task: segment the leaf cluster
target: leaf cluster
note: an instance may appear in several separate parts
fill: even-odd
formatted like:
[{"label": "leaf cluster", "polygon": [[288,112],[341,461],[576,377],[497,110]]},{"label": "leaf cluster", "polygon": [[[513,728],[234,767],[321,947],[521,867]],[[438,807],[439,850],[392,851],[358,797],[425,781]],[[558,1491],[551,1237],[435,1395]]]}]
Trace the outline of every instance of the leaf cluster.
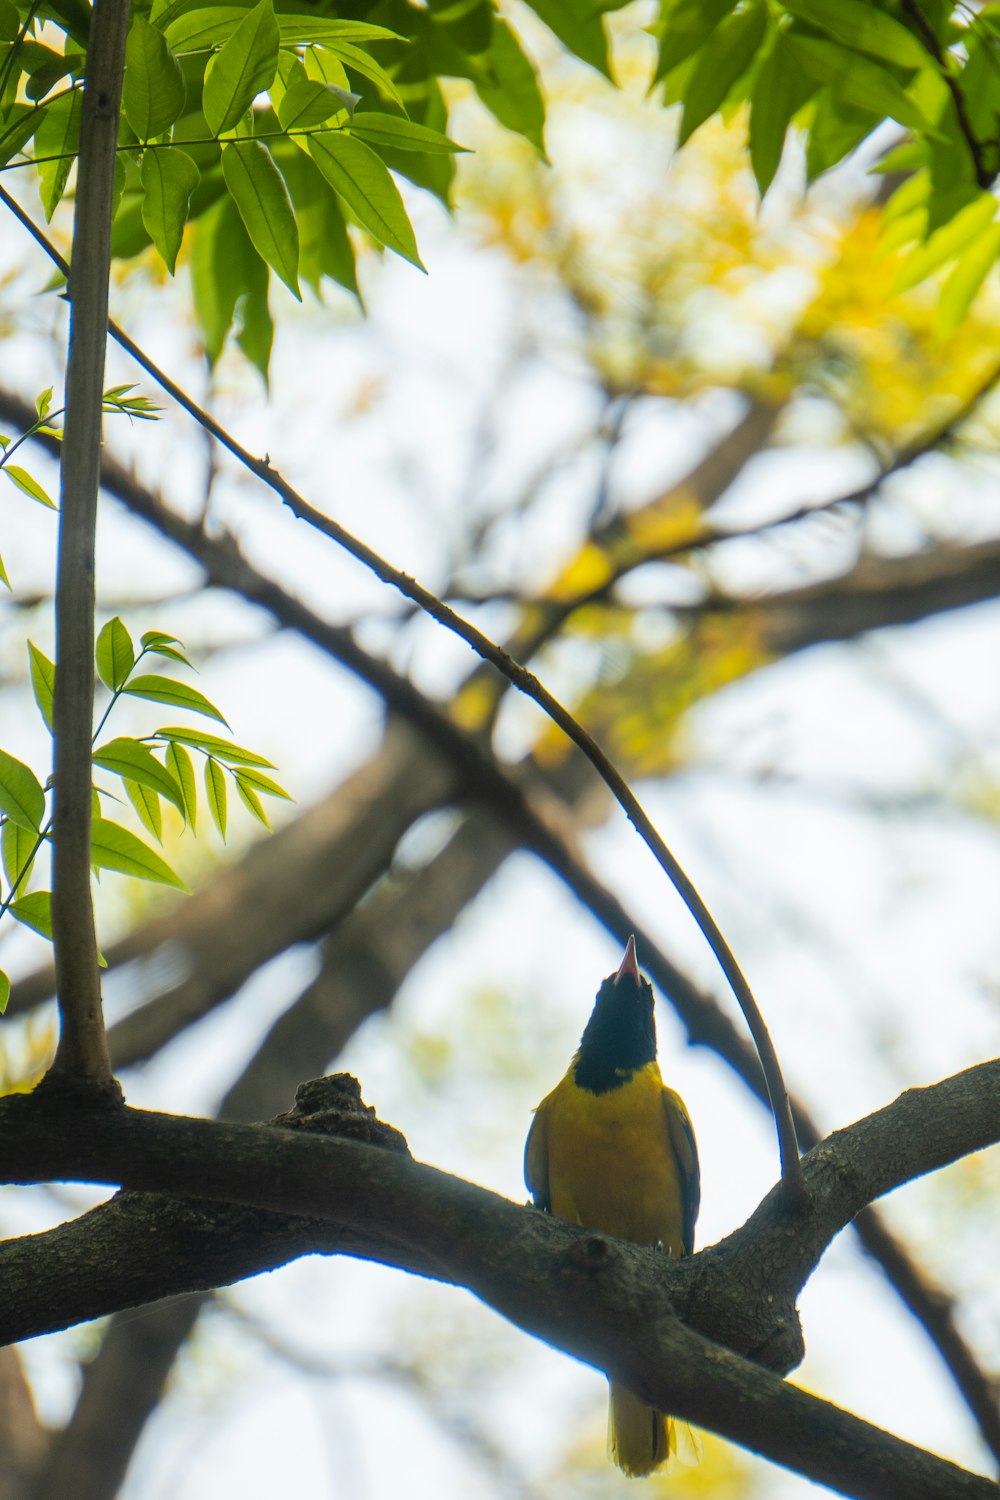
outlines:
[{"label": "leaf cluster", "polygon": [[[440,1],[420,7],[401,0],[358,1],[336,16],[329,5],[307,11],[294,0],[208,5],[192,0],[149,0],[135,7],[128,35],[117,170],[113,252],[127,260],[153,245],[172,274],[188,228],[195,306],[210,361],[216,361],[233,326],[243,350],[266,376],[273,332],[267,294],[272,272],[299,298],[303,282],[318,293],[327,277],[357,294],[354,245],[347,226],[358,226],[377,244],[421,266],[410,218],[392,173],[399,172],[448,203],[458,146],[445,135],[447,112],[441,85],[445,77],[467,78],[496,117],[541,149],[545,107],[535,71],[514,33],[488,0],[455,8]],[[0,172],[33,162],[48,219],[69,187],[79,145],[81,98],[91,15],[81,0],[0,0]],[[608,73],[608,54],[601,5],[537,0],[537,13],[583,60]]]},{"label": "leaf cluster", "polygon": [[[318,294],[329,279],[358,294],[352,225],[379,245],[421,266],[413,225],[393,174],[402,174],[449,203],[458,146],[448,136],[444,79],[465,78],[499,121],[543,150],[545,104],[534,66],[490,0],[418,6],[407,0],[355,0],[334,16],[330,3],[308,13],[294,0],[204,6],[197,0],[152,0],[135,8],[128,36],[117,172],[114,251],[129,260],[153,245],[172,274],[188,230],[195,307],[209,360],[217,360],[232,329],[244,352],[266,377],[274,331],[268,296],[272,273],[300,298],[302,282]],[[1000,230],[990,187],[1000,167],[1000,4],[970,9],[941,0],[662,0],[652,29],[659,47],[653,82],[681,109],[681,145],[714,113],[748,103],[750,159],[762,194],[773,182],[790,130],[803,132],[810,181],[843,160],[886,121],[895,121],[907,137],[881,166],[907,176],[889,208],[898,242],[917,244],[907,274],[912,283],[948,264],[943,327],[956,326],[1000,253]],[[78,0],[0,0],[0,171],[35,163],[45,213],[50,218],[69,185],[77,150],[90,11]],[[605,15],[619,0],[533,0],[535,13],[576,56],[610,77]]]},{"label": "leaf cluster", "polygon": [[[16,440],[0,434],[0,472],[20,491],[46,508],[57,510],[58,506],[38,480],[20,465],[9,461],[20,447],[32,438],[42,436],[59,443],[63,435],[61,428],[52,424],[63,415],[64,408],[52,409],[53,390],[50,386],[36,397],[36,419],[28,425]],[[109,413],[117,413],[141,420],[155,420],[160,409],[148,397],[130,395],[136,386],[128,384],[110,388],[103,393],[102,410]],[[0,557],[0,582],[9,589],[11,585],[2,557]]]},{"label": "leaf cluster", "polygon": [[904,180],[889,201],[890,245],[914,244],[899,286],[911,286],[944,266],[952,266],[943,289],[942,332],[957,326],[1000,253],[1000,232],[992,186],[1000,167],[1000,5],[975,10],[943,0],[709,0],[661,0],[653,30],[659,43],[656,75],[667,101],[681,105],[681,145],[715,112],[749,106],[749,156],[760,191],[766,193],[774,179],[792,126],[804,137],[807,175],[811,182],[850,155],[883,122],[894,122],[905,135],[899,145],[880,160],[878,170],[903,173]]},{"label": "leaf cluster", "polygon": [[[162,843],[164,801],[173,806],[193,833],[197,828],[198,796],[193,754],[202,757],[205,802],[220,837],[226,838],[229,782],[254,818],[269,827],[262,796],[288,798],[288,793],[266,772],[275,768],[267,758],[217,735],[184,725],[159,727],[141,738],[121,736],[100,742],[101,733],[120,697],[127,696],[186,710],[228,725],[217,707],[199,690],[178,678],[136,670],[145,657],[155,657],[192,667],[177,637],[157,629],[143,633],[137,651],[125,623],[117,616],[107,622],[98,635],[95,652],[97,676],[111,695],[94,735],[93,765],[116,778],[142,823],[157,842]],[[0,858],[9,888],[0,905],[0,919],[7,914],[52,942],[51,891],[29,888],[37,855],[53,835],[47,801],[51,780],[44,787],[31,767],[0,748]],[[90,861],[94,871],[108,870],[186,890],[185,883],[161,855],[132,831],[103,815],[104,799],[120,800],[105,786],[94,782]],[[29,669],[34,701],[51,734],[56,666],[33,642],[28,641]],[[11,983],[0,970],[0,1012],[6,1006]]]}]

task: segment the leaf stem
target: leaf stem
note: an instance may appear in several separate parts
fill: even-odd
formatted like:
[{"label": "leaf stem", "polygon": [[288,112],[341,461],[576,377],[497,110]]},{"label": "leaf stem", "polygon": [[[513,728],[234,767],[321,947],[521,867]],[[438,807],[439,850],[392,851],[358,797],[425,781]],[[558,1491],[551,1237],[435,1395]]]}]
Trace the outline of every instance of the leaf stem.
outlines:
[{"label": "leaf stem", "polygon": [[0,470],[2,470],[19,447],[33,437],[43,427],[47,426],[52,419],[63,415],[64,407],[42,416],[24,432],[0,454]]},{"label": "leaf stem", "polygon": [[[350,133],[349,127],[322,124],[312,127],[292,127],[288,129],[255,132],[251,135],[227,134],[167,141],[153,141],[117,144],[116,153],[137,153],[148,151],[175,149],[185,150],[188,146],[203,146],[237,144],[245,144],[251,141],[263,141],[310,137],[326,134],[342,133],[346,129]],[[34,156],[0,166],[0,173],[65,160],[76,159],[76,152],[61,152],[40,157]],[[0,146],[4,138],[0,137]]]}]

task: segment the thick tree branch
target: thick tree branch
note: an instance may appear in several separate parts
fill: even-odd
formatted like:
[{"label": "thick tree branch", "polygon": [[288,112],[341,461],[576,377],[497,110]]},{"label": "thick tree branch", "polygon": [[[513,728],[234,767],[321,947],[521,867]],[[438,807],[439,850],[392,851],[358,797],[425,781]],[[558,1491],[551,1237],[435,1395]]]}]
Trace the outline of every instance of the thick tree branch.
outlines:
[{"label": "thick tree branch", "polygon": [[130,0],[95,0],[84,90],[69,295],[71,304],[56,592],[56,675],[54,704],[53,931],[61,1029],[52,1075],[113,1088],[103,1023],[91,886],[91,739],[93,731],[93,659],[95,591],[95,537],[102,434],[102,400],[107,330],[112,217],[119,110]]},{"label": "thick tree branch", "polygon": [[750,626],[759,629],[763,649],[776,655],[789,654],[823,642],[852,639],[872,630],[903,624],[993,598],[1000,592],[1000,539],[993,539],[962,546],[946,546],[898,558],[865,558],[845,576],[756,601],[750,605],[729,601],[720,607],[745,612]]},{"label": "thick tree branch", "polygon": [[[341,1227],[409,1247],[448,1278],[468,1269],[469,1256],[500,1273],[506,1246],[525,1233],[521,1209],[498,1196],[404,1156],[397,1151],[367,1155],[353,1140],[306,1137],[300,1131],[228,1124],[124,1108],[80,1110],[38,1094],[0,1099],[0,1134],[6,1146],[0,1181],[12,1184],[75,1180],[240,1204],[252,1208],[328,1219]],[[902,1184],[1000,1140],[1000,1059],[978,1065],[932,1086],[908,1091],[888,1106],[827,1138],[804,1158],[806,1197],[797,1208],[776,1187],[744,1225],[718,1245],[677,1263],[648,1258],[661,1271],[685,1315],[701,1300],[720,1301],[706,1286],[718,1276],[738,1282],[741,1304],[759,1303],[762,1328],[773,1319],[776,1302],[790,1303],[798,1294],[827,1245],[865,1205]],[[29,1237],[39,1253],[48,1236]],[[22,1241],[10,1241],[2,1252],[7,1257]],[[730,1330],[726,1342],[742,1343]],[[19,1315],[9,1306],[5,1320]],[[745,1310],[736,1326],[747,1326]]]},{"label": "thick tree branch", "polygon": [[[142,1315],[112,1320],[98,1356],[84,1366],[80,1395],[68,1427],[53,1435],[31,1485],[22,1484],[18,1500],[58,1500],[69,1495],[75,1500],[105,1500],[118,1495],[141,1431],[160,1399],[180,1341],[191,1332],[203,1300],[195,1295],[160,1301],[143,1309]],[[141,1253],[141,1247],[133,1245],[130,1253]]]},{"label": "thick tree branch", "polygon": [[4,1348],[0,1353],[0,1500],[21,1500],[30,1492],[31,1480],[50,1443],[51,1433],[40,1422],[36,1412],[32,1393],[17,1351],[13,1348]]},{"label": "thick tree branch", "polygon": [[[317,1248],[360,1254],[467,1286],[516,1323],[626,1381],[650,1400],[847,1493],[874,1497],[996,1495],[996,1487],[904,1444],[753,1367],[703,1334],[783,1369],[795,1351],[786,1326],[789,1305],[830,1239],[870,1197],[1000,1138],[1000,1061],[978,1066],[928,1089],[912,1090],[883,1110],[832,1136],[803,1160],[804,1196],[798,1209],[776,1188],[742,1229],[718,1246],[678,1263],[530,1211],[392,1151],[285,1129],[228,1126],[130,1110],[69,1111],[46,1099],[17,1097],[0,1102],[0,1128],[11,1159],[0,1177],[19,1182],[59,1176],[138,1187],[72,1225],[2,1247],[0,1265],[10,1292],[5,1318],[23,1320],[32,1301],[53,1313],[50,1296],[75,1281],[88,1289],[85,1316],[123,1304],[146,1274],[145,1254],[108,1257],[105,1225],[140,1227],[159,1294],[176,1284],[180,1266],[200,1288]],[[208,1206],[211,1199],[241,1204],[242,1233],[234,1233],[233,1210]],[[99,1255],[81,1253],[95,1225],[106,1238]],[[145,1194],[164,1191],[202,1202],[160,1203]],[[281,1222],[283,1215],[326,1220],[326,1224]],[[6,1337],[26,1336],[23,1326],[7,1328]]]}]

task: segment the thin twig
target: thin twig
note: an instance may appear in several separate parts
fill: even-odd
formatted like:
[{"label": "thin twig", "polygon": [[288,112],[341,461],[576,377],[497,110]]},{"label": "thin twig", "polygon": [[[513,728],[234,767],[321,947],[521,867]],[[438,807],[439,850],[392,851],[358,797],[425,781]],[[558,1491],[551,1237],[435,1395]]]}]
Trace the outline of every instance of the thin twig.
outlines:
[{"label": "thin twig", "polygon": [[[797,1193],[800,1179],[798,1144],[781,1069],[765,1023],[745,976],[706,904],[619,771],[594,739],[541,683],[534,674],[408,574],[392,566],[373,549],[310,504],[264,459],[255,457],[217,421],[164,373],[112,319],[108,322],[112,337],[206,430],[248,470],[274,491],[297,518],[303,519],[347,551],[385,583],[395,587],[439,623],[457,635],[523,693],[538,704],[590,761],[678,892],[715,955],[741,1007],[761,1058],[777,1132],[782,1175],[790,1191]],[[18,216],[56,264],[66,265],[44,235],[18,207]],[[0,197],[12,204],[2,187]]]},{"label": "thin twig", "polygon": [[61,469],[61,498],[56,591],[56,674],[54,690],[54,835],[52,918],[61,1029],[51,1075],[112,1087],[113,1081],[103,1021],[91,884],[91,747],[94,685],[95,539],[99,484],[115,162],[129,0],[95,0],[84,93],[74,227],[66,414]]},{"label": "thin twig", "polygon": [[902,0],[902,8],[918,32],[925,47],[937,63],[940,75],[951,96],[960,130],[969,148],[977,182],[980,188],[989,190],[997,173],[986,163],[984,143],[979,140],[972,127],[960,87],[930,21],[916,0]]}]

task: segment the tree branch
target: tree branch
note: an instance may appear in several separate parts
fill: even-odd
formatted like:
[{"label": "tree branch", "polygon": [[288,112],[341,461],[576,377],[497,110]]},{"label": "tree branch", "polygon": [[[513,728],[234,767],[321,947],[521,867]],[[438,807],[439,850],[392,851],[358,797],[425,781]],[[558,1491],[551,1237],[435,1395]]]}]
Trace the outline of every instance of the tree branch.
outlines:
[{"label": "tree branch", "polygon": [[984,190],[990,189],[996,176],[996,167],[986,161],[986,145],[977,138],[971,123],[960,86],[953,72],[946,54],[939,42],[934,28],[918,0],[902,0],[902,8],[927,50],[937,63],[939,74],[951,97],[960,131],[968,147],[977,184]]},{"label": "tree branch", "polygon": [[84,89],[69,295],[71,305],[56,593],[56,677],[54,693],[54,783],[52,920],[61,1029],[50,1077],[114,1088],[104,1031],[91,886],[91,740],[93,731],[95,539],[102,431],[102,399],[107,333],[112,213],[120,99],[130,0],[95,0]]},{"label": "tree branch", "polygon": [[[787,1325],[794,1298],[834,1234],[872,1197],[1000,1138],[1000,1061],[983,1064],[927,1089],[912,1090],[884,1109],[832,1136],[803,1160],[803,1198],[797,1207],[776,1187],[743,1228],[717,1246],[677,1262],[538,1213],[410,1159],[391,1134],[381,1147],[289,1129],[232,1126],[124,1109],[69,1110],[57,1099],[17,1096],[0,1101],[0,1129],[11,1159],[2,1179],[17,1182],[67,1178],[139,1188],[67,1226],[2,1246],[0,1264],[8,1290],[5,1338],[53,1328],[53,1299],[86,1286],[87,1317],[137,1299],[144,1276],[157,1291],[203,1288],[317,1248],[360,1255],[466,1286],[513,1321],[628,1383],[644,1398],[853,1496],[995,1497],[996,1487],[874,1429],[740,1358],[743,1352],[783,1369],[796,1350]],[[129,1234],[141,1236],[143,1255],[106,1254],[109,1223],[123,1251]],[[343,1081],[308,1085],[318,1100]],[[150,1200],[151,1191],[183,1195],[182,1203]],[[207,1206],[205,1199],[244,1205],[236,1211]],[[95,1256],[94,1228],[106,1240]]]},{"label": "tree branch", "polygon": [[[75,1500],[105,1500],[118,1495],[142,1429],[160,1400],[179,1342],[190,1333],[202,1304],[200,1296],[185,1296],[156,1302],[144,1309],[141,1317],[112,1319],[98,1354],[84,1366],[79,1397],[68,1426],[51,1437],[47,1453],[30,1486],[24,1485],[19,1492],[21,1500],[59,1500],[70,1495]],[[130,1252],[142,1254],[141,1246],[133,1245]]]}]

